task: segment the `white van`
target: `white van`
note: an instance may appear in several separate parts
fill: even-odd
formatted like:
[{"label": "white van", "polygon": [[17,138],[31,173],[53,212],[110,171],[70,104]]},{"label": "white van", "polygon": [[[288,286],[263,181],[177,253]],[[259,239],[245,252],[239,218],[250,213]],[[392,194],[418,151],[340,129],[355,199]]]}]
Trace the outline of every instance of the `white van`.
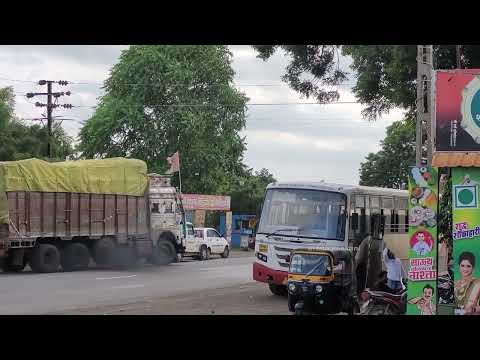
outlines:
[{"label": "white van", "polygon": [[187,223],[187,235],[186,246],[184,256],[192,256],[197,257],[201,260],[208,260],[213,255],[219,255],[224,258],[229,257],[229,245],[226,239],[222,236],[213,228],[193,228],[192,223]]}]

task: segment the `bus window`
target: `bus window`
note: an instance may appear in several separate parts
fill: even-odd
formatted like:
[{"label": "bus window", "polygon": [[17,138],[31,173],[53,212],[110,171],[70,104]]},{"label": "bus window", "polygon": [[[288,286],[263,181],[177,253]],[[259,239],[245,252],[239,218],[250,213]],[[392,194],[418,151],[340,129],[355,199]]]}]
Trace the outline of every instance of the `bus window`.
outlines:
[{"label": "bus window", "polygon": [[370,199],[370,208],[374,208],[379,209],[380,207],[380,200],[378,196],[371,196]]}]

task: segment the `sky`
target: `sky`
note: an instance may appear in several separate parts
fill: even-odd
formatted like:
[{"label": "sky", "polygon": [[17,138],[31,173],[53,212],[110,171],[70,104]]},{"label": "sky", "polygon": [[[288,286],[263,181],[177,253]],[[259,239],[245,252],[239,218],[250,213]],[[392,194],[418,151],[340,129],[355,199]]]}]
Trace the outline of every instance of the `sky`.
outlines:
[{"label": "sky", "polygon": [[[326,105],[297,104],[293,105],[278,105],[248,106],[247,123],[242,135],[246,136],[247,148],[245,155],[245,163],[256,171],[266,167],[279,181],[323,181],[358,185],[360,164],[369,152],[376,152],[386,132],[386,127],[394,121],[401,119],[403,112],[397,108],[375,122],[364,120],[361,115],[362,104],[334,104]],[[129,47],[120,45],[14,46],[0,45],[0,87],[13,86],[16,94],[15,114],[22,118],[31,119],[41,117],[45,109],[33,106],[36,101],[46,102],[45,98],[26,99],[25,92],[44,92],[46,87],[35,84],[39,79],[62,80],[79,83],[66,86],[54,85],[54,91],[71,91],[71,97],[64,96],[60,102],[84,107],[56,110],[53,115],[73,119],[63,121],[62,125],[69,135],[76,138],[83,121],[88,119],[94,111],[91,107],[97,104],[97,98],[103,94],[101,87],[111,68],[118,61],[121,51]],[[314,102],[314,100],[303,98],[281,81],[289,57],[282,52],[278,52],[266,62],[256,57],[255,51],[249,46],[229,46],[233,56],[232,66],[235,72],[234,82],[250,99],[251,103],[274,104],[283,103]],[[341,102],[356,101],[351,89],[355,81],[352,75],[345,85],[338,87]],[[349,58],[341,58],[341,66],[351,73]]]}]

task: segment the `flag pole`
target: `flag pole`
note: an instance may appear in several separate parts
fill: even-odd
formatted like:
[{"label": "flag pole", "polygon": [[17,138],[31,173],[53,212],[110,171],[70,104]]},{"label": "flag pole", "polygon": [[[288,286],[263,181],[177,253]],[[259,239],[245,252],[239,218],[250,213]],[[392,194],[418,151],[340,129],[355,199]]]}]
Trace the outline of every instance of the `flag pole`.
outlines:
[{"label": "flag pole", "polygon": [[181,171],[179,166],[179,179],[180,193],[182,193],[182,186],[181,175]]}]

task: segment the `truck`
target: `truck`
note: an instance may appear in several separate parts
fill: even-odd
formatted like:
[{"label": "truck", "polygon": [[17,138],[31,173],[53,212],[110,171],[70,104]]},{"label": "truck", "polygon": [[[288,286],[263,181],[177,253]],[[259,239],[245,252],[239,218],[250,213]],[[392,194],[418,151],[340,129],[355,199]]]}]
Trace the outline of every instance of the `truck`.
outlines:
[{"label": "truck", "polygon": [[146,163],[138,159],[112,158],[106,159],[56,162],[52,163],[37,159],[31,159],[0,163],[0,265],[5,272],[21,272],[28,264],[33,272],[48,273],[59,271],[75,271],[87,269],[92,261],[99,267],[129,268],[142,258],[155,265],[163,265],[176,261],[185,251],[187,238],[186,223],[180,193],[171,185],[169,176],[147,173]]}]

